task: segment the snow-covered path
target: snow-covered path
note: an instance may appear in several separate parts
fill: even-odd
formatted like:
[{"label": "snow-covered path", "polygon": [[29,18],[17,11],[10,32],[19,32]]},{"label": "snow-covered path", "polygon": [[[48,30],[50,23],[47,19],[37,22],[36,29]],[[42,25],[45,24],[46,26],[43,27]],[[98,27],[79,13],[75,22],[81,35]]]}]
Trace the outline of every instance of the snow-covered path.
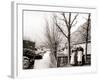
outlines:
[{"label": "snow-covered path", "polygon": [[55,62],[54,64],[52,64],[51,60],[50,51],[47,51],[43,56],[43,58],[39,60],[35,60],[34,69],[41,69],[50,68],[51,66],[55,64],[56,66]]}]

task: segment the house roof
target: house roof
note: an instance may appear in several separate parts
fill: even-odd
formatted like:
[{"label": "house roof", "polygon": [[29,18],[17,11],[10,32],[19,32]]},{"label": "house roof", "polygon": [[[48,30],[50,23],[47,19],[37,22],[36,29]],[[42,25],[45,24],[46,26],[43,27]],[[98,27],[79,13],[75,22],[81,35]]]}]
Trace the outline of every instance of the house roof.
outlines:
[{"label": "house roof", "polygon": [[[71,44],[81,44],[86,42],[86,34],[87,34],[86,30],[87,26],[87,22],[83,23],[85,24],[80,25],[78,29],[74,32],[71,34]],[[91,26],[89,27],[88,36],[88,42],[91,42]]]}]

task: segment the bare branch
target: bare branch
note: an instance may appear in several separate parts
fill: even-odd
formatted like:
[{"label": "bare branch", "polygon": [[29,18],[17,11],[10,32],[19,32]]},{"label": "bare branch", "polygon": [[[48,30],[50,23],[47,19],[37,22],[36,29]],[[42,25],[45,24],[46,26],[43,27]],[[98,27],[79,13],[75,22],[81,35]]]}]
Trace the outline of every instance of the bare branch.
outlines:
[{"label": "bare branch", "polygon": [[72,23],[72,27],[76,25],[77,24],[77,20],[73,25]]},{"label": "bare branch", "polygon": [[64,20],[67,27],[68,28],[69,27],[67,19],[64,12],[63,14],[62,12],[62,15],[64,19],[62,20]]},{"label": "bare branch", "polygon": [[71,11],[69,14],[69,24],[68,22],[69,26],[68,29],[70,32],[71,26]]},{"label": "bare branch", "polygon": [[63,18],[62,19],[61,16],[63,17],[63,14],[62,13],[60,17],[58,15],[57,18],[58,20],[65,21],[65,19]]},{"label": "bare branch", "polygon": [[46,19],[46,33],[45,34],[48,40],[52,45],[53,43],[52,42],[51,35],[48,22]]},{"label": "bare branch", "polygon": [[63,31],[57,23],[56,25],[60,30],[67,39],[68,37]]},{"label": "bare branch", "polygon": [[71,25],[72,25],[78,16],[80,14],[76,14],[74,18],[71,23]]}]

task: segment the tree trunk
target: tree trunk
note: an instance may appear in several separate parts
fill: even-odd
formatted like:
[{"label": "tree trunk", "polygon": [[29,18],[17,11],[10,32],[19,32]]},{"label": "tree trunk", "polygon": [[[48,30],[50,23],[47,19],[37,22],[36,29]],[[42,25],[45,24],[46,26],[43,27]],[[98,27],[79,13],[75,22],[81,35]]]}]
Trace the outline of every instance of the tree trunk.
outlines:
[{"label": "tree trunk", "polygon": [[70,41],[70,32],[69,30],[68,41],[68,64],[70,64],[70,56],[71,52]]},{"label": "tree trunk", "polygon": [[68,65],[70,65],[70,56],[71,52],[70,41],[70,37],[71,33],[70,35],[71,27],[71,13],[69,13],[69,21],[68,26],[69,24],[68,29]]},{"label": "tree trunk", "polygon": [[86,47],[85,52],[85,64],[87,61],[87,54],[88,42],[88,28],[87,26],[87,30],[86,41],[86,45],[85,49]]},{"label": "tree trunk", "polygon": [[86,41],[85,54],[85,63],[87,63],[87,54],[88,42],[88,33],[90,25],[90,15],[89,13],[88,20],[86,33]]},{"label": "tree trunk", "polygon": [[[85,64],[87,62],[88,34],[87,34],[87,37],[86,37],[86,47],[85,47]],[[88,32],[87,32],[88,33]]]},{"label": "tree trunk", "polygon": [[[57,63],[58,65],[57,56],[57,43],[56,42],[54,43],[53,52],[54,56]],[[56,67],[58,67],[57,64]]]}]

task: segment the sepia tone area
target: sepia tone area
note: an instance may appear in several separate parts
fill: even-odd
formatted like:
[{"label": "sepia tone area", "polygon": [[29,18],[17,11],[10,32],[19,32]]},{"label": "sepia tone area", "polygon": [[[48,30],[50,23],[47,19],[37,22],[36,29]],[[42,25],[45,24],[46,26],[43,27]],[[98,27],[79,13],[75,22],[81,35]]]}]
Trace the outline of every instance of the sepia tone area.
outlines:
[{"label": "sepia tone area", "polygon": [[24,13],[24,23],[23,30],[24,28],[23,37],[23,69],[40,69],[53,68],[72,67],[81,66],[79,67],[86,66],[90,66],[91,64],[91,13],[87,13],[67,12],[50,12],[28,11],[30,12],[26,11]]}]

